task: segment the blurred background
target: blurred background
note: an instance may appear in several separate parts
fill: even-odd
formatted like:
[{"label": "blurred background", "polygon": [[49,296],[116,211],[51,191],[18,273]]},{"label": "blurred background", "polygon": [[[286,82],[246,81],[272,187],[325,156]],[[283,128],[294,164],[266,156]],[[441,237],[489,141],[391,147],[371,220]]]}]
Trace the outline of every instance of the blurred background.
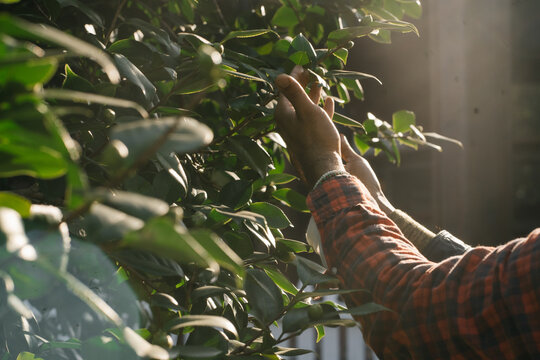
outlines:
[{"label": "blurred background", "polygon": [[425,1],[423,19],[415,21],[421,36],[392,34],[392,45],[382,45],[365,38],[356,42],[349,65],[351,69],[373,74],[383,81],[383,86],[367,81],[363,83],[367,99],[349,104],[346,109],[349,115],[358,120],[365,120],[367,110],[390,123],[393,111],[405,109],[414,111],[425,131],[434,131],[460,140],[464,145],[463,149],[451,143],[443,143],[443,153],[426,147],[418,150],[404,148],[401,167],[390,164],[383,154],[375,158],[371,152],[366,155],[380,178],[387,196],[395,206],[405,211],[433,230],[446,229],[470,244],[497,245],[516,237],[525,236],[534,228],[540,226],[540,36],[540,0],[455,0],[451,1]]},{"label": "blurred background", "polygon": [[[399,167],[389,162],[384,153],[374,158],[372,150],[365,155],[379,176],[385,193],[392,203],[434,231],[445,229],[472,245],[499,245],[517,237],[525,236],[536,227],[540,227],[540,17],[540,0],[440,0],[422,2],[424,13],[421,19],[415,21],[421,36],[392,34],[392,45],[378,44],[367,38],[358,40],[349,57],[348,69],[373,74],[383,81],[383,87],[372,81],[363,82],[366,99],[362,101],[354,100],[343,111],[356,120],[364,121],[368,111],[391,123],[392,113],[404,109],[414,111],[425,131],[433,131],[460,140],[464,146],[463,150],[452,143],[438,142],[443,148],[443,152],[424,147],[418,150],[402,147],[402,162]],[[292,345],[314,349],[315,353],[298,359],[332,359],[351,360],[376,358],[360,337],[357,329],[329,329],[326,339],[315,345],[315,334],[307,332]],[[303,227],[298,225],[296,238],[300,238]]]}]

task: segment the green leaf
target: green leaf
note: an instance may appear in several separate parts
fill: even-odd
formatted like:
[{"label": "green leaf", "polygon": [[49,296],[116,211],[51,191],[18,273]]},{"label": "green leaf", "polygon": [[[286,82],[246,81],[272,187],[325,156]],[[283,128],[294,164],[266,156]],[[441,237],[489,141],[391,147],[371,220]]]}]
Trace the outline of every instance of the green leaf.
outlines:
[{"label": "green leaf", "polygon": [[403,110],[396,112],[392,115],[393,129],[396,134],[400,132],[404,133],[412,130],[411,129],[410,126],[416,124],[416,118],[414,113],[410,111]]},{"label": "green leaf", "polygon": [[360,135],[356,134],[354,136],[354,142],[356,146],[359,150],[362,156],[363,155],[372,147],[363,140],[362,139]]},{"label": "green leaf", "polygon": [[368,35],[369,34],[376,30],[395,30],[403,33],[412,32],[416,33],[418,36],[418,31],[413,24],[403,21],[396,20],[386,21],[366,21],[366,23],[362,25],[353,27],[348,27],[332,31],[328,36],[328,43],[329,47],[333,47],[334,44],[343,44],[350,40]]},{"label": "green leaf", "polygon": [[94,203],[91,207],[89,211],[80,224],[91,241],[96,242],[104,242],[117,241],[130,232],[143,228],[144,224],[143,220],[126,214],[126,213],[98,203]]},{"label": "green leaf", "polygon": [[278,244],[277,242],[278,248],[282,246],[289,251],[296,252],[294,253],[309,252],[310,250],[310,246],[304,242],[299,241],[295,240],[280,238],[278,238]]},{"label": "green leaf", "polygon": [[158,152],[156,156],[161,165],[165,168],[169,175],[177,182],[181,189],[180,197],[184,197],[187,193],[188,187],[188,179],[186,174],[181,163],[176,154],[171,153],[167,156],[163,155]]},{"label": "green leaf", "polygon": [[62,155],[58,152],[52,149],[45,147],[31,148],[24,146],[13,145],[9,144],[0,144],[0,178],[5,177],[9,177],[23,175],[46,179],[51,179],[59,177],[66,173],[68,164]]},{"label": "green leaf", "polygon": [[339,313],[345,313],[350,314],[354,316],[363,316],[371,314],[382,311],[391,311],[391,310],[379,304],[378,304],[371,302],[372,303],[368,303],[358,306],[359,307],[350,308],[346,310],[339,311]]},{"label": "green leaf", "polygon": [[364,126],[359,122],[351,118],[339,113],[335,112],[333,117],[332,119],[333,121],[342,125],[364,129]]},{"label": "green leaf", "polygon": [[270,156],[264,148],[257,142],[245,136],[235,136],[228,139],[228,143],[230,150],[237,154],[239,158],[259,174],[261,178],[265,178],[272,161]]},{"label": "green leaf", "polygon": [[222,350],[213,347],[190,345],[186,346],[176,346],[170,350],[171,358],[175,358],[179,356],[183,358],[190,359],[213,359],[223,354]]},{"label": "green leaf", "polygon": [[154,217],[165,215],[169,210],[168,204],[158,199],[134,193],[119,191],[99,190],[94,193],[97,198],[101,200],[104,204],[138,218],[146,221]]},{"label": "green leaf", "polygon": [[368,79],[366,78],[372,79],[376,81],[380,84],[382,85],[382,82],[376,77],[370,74],[353,71],[341,70],[331,70],[325,75],[328,77],[335,77],[340,79],[344,78],[355,79],[359,80],[362,79]]},{"label": "green leaf", "polygon": [[310,62],[315,62],[317,59],[317,55],[314,48],[313,47],[309,40],[301,33],[300,34],[296,36],[293,40],[290,47],[298,52],[302,52],[306,54]]},{"label": "green leaf", "polygon": [[276,347],[275,349],[274,347],[275,354],[281,356],[298,356],[313,353],[313,351],[311,350],[296,348],[292,348]]},{"label": "green leaf", "polygon": [[0,194],[0,207],[9,208],[15,210],[23,217],[29,217],[30,213],[31,202],[25,198],[16,194],[8,192],[3,192],[3,190]]},{"label": "green leaf", "polygon": [[369,33],[369,38],[379,43],[384,44],[391,44],[391,31],[382,29],[381,30],[377,30],[370,34]]},{"label": "green leaf", "polygon": [[279,36],[277,33],[269,29],[251,29],[249,30],[243,30],[231,31],[221,42],[222,44],[231,39],[238,38],[248,38],[255,37],[269,33],[271,33],[277,36]]},{"label": "green leaf", "polygon": [[424,132],[423,134],[424,136],[440,140],[442,140],[454,143],[455,144],[462,148],[464,148],[463,143],[460,141],[456,139],[451,138],[441,135],[437,133],[431,132]]},{"label": "green leaf", "polygon": [[318,290],[310,292],[304,292],[298,295],[297,299],[299,300],[303,300],[309,298],[314,298],[335,295],[342,295],[354,293],[359,292],[368,292],[367,290],[359,289],[324,289],[322,290]]},{"label": "green leaf", "polygon": [[144,43],[133,39],[121,39],[109,45],[108,51],[114,53],[121,54],[125,56],[133,61],[139,60],[144,60],[149,61],[153,54],[152,50]]},{"label": "green leaf", "polygon": [[150,38],[154,40],[161,45],[161,46],[169,56],[175,58],[179,56],[181,51],[180,46],[176,42],[172,40],[167,32],[163,29],[155,26],[147,22],[137,18],[131,17],[126,20],[125,23],[131,25],[142,32],[146,38]]},{"label": "green leaf", "polygon": [[76,54],[90,58],[99,63],[111,82],[115,84],[120,81],[120,75],[114,64],[106,53],[99,49],[82,41],[77,38],[57,29],[41,24],[34,24],[11,16],[3,13],[0,17],[0,27],[4,33],[17,38],[23,38],[29,40],[41,40],[61,46],[71,51]]},{"label": "green leaf", "polygon": [[279,315],[283,308],[283,300],[281,291],[271,278],[262,270],[256,269],[248,269],[244,281],[244,287],[250,308],[255,316],[263,323],[267,324],[275,320]]},{"label": "green leaf", "polygon": [[244,277],[244,271],[243,262],[241,258],[220,238],[206,229],[196,229],[189,232],[196,240],[208,253],[220,265],[241,277]]},{"label": "green leaf", "polygon": [[239,78],[246,80],[256,81],[259,82],[263,82],[267,83],[267,81],[258,77],[239,72],[234,70],[230,70],[224,69],[223,72],[231,76]]},{"label": "green leaf", "polygon": [[402,2],[401,5],[406,15],[415,19],[418,19],[422,17],[422,6],[419,0],[413,0],[415,1]]},{"label": "green leaf", "polygon": [[273,184],[277,185],[286,184],[292,181],[297,179],[297,177],[296,176],[284,173],[272,173],[267,176],[265,180],[265,184]]},{"label": "green leaf", "polygon": [[124,237],[122,243],[127,246],[152,252],[160,256],[172,259],[185,264],[193,262],[202,266],[207,266],[217,273],[219,267],[215,260],[208,253],[195,239],[182,228],[177,225],[175,226],[170,220],[162,218],[154,218],[147,222],[140,231],[132,232]]},{"label": "green leaf", "polygon": [[253,248],[253,244],[249,236],[245,233],[238,231],[228,231],[221,235],[229,246],[243,259],[247,258],[252,254],[254,250]]},{"label": "green leaf", "polygon": [[78,9],[81,14],[85,15],[88,19],[92,21],[93,25],[96,25],[104,30],[104,22],[101,16],[97,12],[93,10],[85,4],[78,0],[57,0],[61,7],[66,7],[70,6]]},{"label": "green leaf", "polygon": [[252,203],[249,207],[249,211],[260,214],[264,216],[267,222],[270,227],[275,228],[281,229],[286,228],[292,225],[290,221],[281,209],[276,206],[269,203],[263,202]]},{"label": "green leaf", "polygon": [[291,61],[297,65],[303,66],[308,64],[310,61],[309,57],[307,53],[303,51],[298,51],[293,53],[288,57]]},{"label": "green leaf", "polygon": [[186,315],[182,317],[174,319],[170,321],[165,324],[165,328],[169,331],[173,331],[179,329],[187,327],[215,327],[222,328],[232,333],[238,338],[238,333],[235,327],[229,320],[225,318],[220,316],[204,315]]},{"label": "green leaf", "polygon": [[333,53],[333,55],[342,61],[344,65],[346,65],[348,57],[349,52],[348,49],[342,48],[339,49]]},{"label": "green leaf", "polygon": [[151,344],[144,339],[136,332],[132,329],[128,327],[124,327],[122,333],[123,337],[126,342],[135,352],[138,356],[142,357],[160,359],[170,359],[168,351],[159,346]]},{"label": "green leaf", "polygon": [[349,95],[347,87],[341,82],[340,82],[335,85],[339,98],[340,99],[342,103],[346,103],[350,102],[350,95]]},{"label": "green leaf", "polygon": [[108,105],[115,107],[127,108],[131,108],[139,112],[143,118],[149,117],[147,111],[137,103],[132,101],[114,98],[100,95],[69,90],[53,89],[46,89],[39,94],[47,99],[67,100],[84,103],[94,103]]},{"label": "green leaf", "polygon": [[294,308],[286,312],[283,318],[282,324],[283,332],[293,332],[307,328],[310,324],[310,321],[308,313],[308,307],[302,308]]},{"label": "green leaf", "polygon": [[394,158],[395,156],[396,165],[399,166],[401,162],[401,155],[399,149],[398,144],[395,138],[392,138],[390,142],[391,142],[393,152]]},{"label": "green leaf", "polygon": [[250,201],[252,194],[252,190],[251,183],[246,180],[235,180],[229,182],[222,188],[220,192],[219,201],[225,205],[235,210],[239,209],[245,205]]},{"label": "green leaf", "polygon": [[320,265],[308,259],[297,256],[296,263],[298,275],[303,284],[308,285],[312,285],[330,283],[337,283],[338,279],[332,276],[324,274],[326,269]]},{"label": "green leaf", "polygon": [[286,205],[295,209],[302,212],[309,212],[306,202],[306,197],[292,189],[288,188],[284,188],[276,190],[272,193],[272,197],[273,197]]},{"label": "green leaf", "polygon": [[153,105],[157,100],[157,89],[137,67],[129,60],[123,55],[119,54],[114,54],[113,57],[122,77],[124,77],[139,89],[142,95],[145,100],[147,105]]},{"label": "green leaf", "polygon": [[264,266],[264,270],[269,277],[284,291],[293,295],[295,295],[298,293],[298,289],[277,269],[274,269],[270,267]]},{"label": "green leaf", "polygon": [[325,335],[325,330],[323,325],[316,325],[315,327],[317,334],[316,344],[317,343],[319,343]]},{"label": "green leaf", "polygon": [[358,79],[346,78],[340,78],[341,82],[345,84],[349,90],[353,90],[354,95],[357,99],[362,100],[364,100],[364,92],[361,84],[359,80]]},{"label": "green leaf", "polygon": [[142,271],[150,275],[159,276],[173,276],[184,277],[184,271],[178,263],[170,259],[152,254],[146,251],[124,250],[121,251],[117,251],[112,254],[114,258],[118,259],[121,263]]},{"label": "green leaf", "polygon": [[[0,86],[11,82],[18,83],[28,88],[32,88],[34,85],[39,84],[41,85],[48,82],[52,77],[56,71],[57,67],[57,60],[53,58],[45,58],[41,59],[37,58],[38,59],[29,59],[23,63],[3,64],[0,68]],[[0,20],[0,26],[1,24],[1,18]]]},{"label": "green leaf", "polygon": [[35,354],[28,352],[22,352],[17,356],[16,360],[43,360],[42,358],[36,357],[35,358]]},{"label": "green leaf", "polygon": [[274,15],[271,20],[271,24],[275,26],[288,27],[292,27],[300,23],[293,9],[287,6],[283,6],[278,9]]},{"label": "green leaf", "polygon": [[197,288],[193,290],[192,296],[192,300],[193,302],[210,297],[221,295],[229,292],[229,290],[225,288],[217,286],[213,286],[210,285],[206,286],[202,286]]},{"label": "green leaf", "polygon": [[111,139],[119,140],[127,146],[129,150],[128,158],[133,161],[146,152],[155,147],[159,140],[162,146],[157,146],[154,152],[159,151],[164,154],[168,154],[174,152],[181,153],[190,152],[210,143],[213,137],[212,131],[205,125],[193,119],[184,117],[175,118],[173,117],[152,120],[154,121],[141,120],[115,126],[111,132]]}]

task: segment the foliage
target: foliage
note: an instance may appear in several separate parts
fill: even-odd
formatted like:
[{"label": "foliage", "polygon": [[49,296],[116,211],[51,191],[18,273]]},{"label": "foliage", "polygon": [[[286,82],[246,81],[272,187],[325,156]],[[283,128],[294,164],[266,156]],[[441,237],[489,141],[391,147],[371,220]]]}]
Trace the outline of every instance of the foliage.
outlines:
[{"label": "foliage", "polygon": [[[415,0],[311,0],[125,0],[84,2],[77,0],[1,0],[0,29],[0,242],[0,334],[3,359],[112,359],[154,358],[217,359],[276,359],[305,351],[279,347],[285,340],[313,327],[324,337],[324,326],[353,326],[357,323],[344,314],[362,315],[383,309],[374,303],[347,310],[331,302],[317,302],[318,296],[356,292],[312,287],[336,283],[321,266],[299,254],[311,251],[303,242],[284,238],[282,231],[292,224],[281,208],[286,206],[306,213],[305,196],[289,187],[296,177],[284,172],[288,153],[272,118],[277,96],[273,78],[298,64],[307,67],[328,96],[334,96],[339,103],[348,103],[351,95],[363,100],[362,81],[379,81],[372,75],[344,70],[354,40],[365,35],[380,43],[390,43],[391,33],[418,32],[404,17],[421,16],[420,2]],[[411,112],[399,111],[390,124],[371,115],[361,123],[337,112],[333,121],[349,128],[362,152],[372,147],[399,162],[398,142],[414,147],[427,141]],[[300,288],[283,273],[286,267],[297,269]]]}]

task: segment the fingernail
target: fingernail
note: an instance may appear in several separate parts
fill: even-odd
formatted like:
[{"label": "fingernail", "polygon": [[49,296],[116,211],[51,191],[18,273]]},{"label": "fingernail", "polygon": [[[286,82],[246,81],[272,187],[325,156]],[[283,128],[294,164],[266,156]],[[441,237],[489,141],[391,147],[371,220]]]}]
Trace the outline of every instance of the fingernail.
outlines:
[{"label": "fingernail", "polygon": [[284,75],[281,75],[276,78],[276,85],[281,88],[287,88],[290,83],[290,81],[288,77]]}]

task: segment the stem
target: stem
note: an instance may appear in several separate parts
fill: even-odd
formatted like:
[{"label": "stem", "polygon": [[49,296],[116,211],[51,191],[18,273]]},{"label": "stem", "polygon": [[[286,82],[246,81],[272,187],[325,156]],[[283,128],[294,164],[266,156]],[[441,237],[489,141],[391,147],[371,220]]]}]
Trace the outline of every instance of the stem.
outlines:
[{"label": "stem", "polygon": [[213,0],[214,4],[214,5],[221,20],[226,28],[228,29],[229,27],[219,5],[217,0]]},{"label": "stem", "polygon": [[118,7],[117,8],[110,26],[106,34],[105,39],[105,46],[107,46],[109,42],[110,38],[111,35],[114,30],[115,27],[119,16],[123,8],[127,2],[127,0],[122,0]]},{"label": "stem", "polygon": [[323,56],[318,60],[317,64],[320,64],[326,60],[326,59],[339,50],[346,47],[342,46],[344,45],[340,45],[330,50]]},{"label": "stem", "polygon": [[[235,126],[226,134],[220,137],[215,139],[209,146],[211,146],[222,142],[243,128],[256,118],[260,111],[256,111],[248,115],[245,120],[239,123]],[[261,104],[261,107],[265,107],[267,105],[272,101],[278,98],[279,94],[275,94]]]},{"label": "stem", "polygon": [[[257,339],[266,332],[268,327],[283,316],[296,304],[298,295],[303,293],[307,285],[303,285],[299,290],[297,294],[293,296],[293,297],[287,306],[283,308],[283,310],[273,319],[263,326],[264,327],[260,331],[247,341],[244,344],[241,348],[235,350],[230,354],[237,354],[243,352]],[[258,350],[252,350],[246,353],[248,354],[260,351]],[[283,340],[278,341],[282,342]]]},{"label": "stem", "polygon": [[295,14],[296,18],[298,19],[299,23],[302,28],[302,29],[306,30],[307,29],[297,10],[292,4],[290,1],[291,0],[286,0],[287,5],[292,9]]}]

